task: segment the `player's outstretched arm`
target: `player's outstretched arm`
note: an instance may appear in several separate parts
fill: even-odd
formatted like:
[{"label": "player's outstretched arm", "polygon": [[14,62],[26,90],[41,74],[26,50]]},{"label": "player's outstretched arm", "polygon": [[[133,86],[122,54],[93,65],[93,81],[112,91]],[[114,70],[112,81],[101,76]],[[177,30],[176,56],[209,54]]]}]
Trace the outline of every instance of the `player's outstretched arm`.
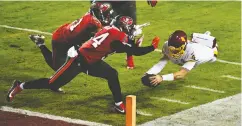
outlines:
[{"label": "player's outstretched arm", "polygon": [[191,62],[186,62],[181,68],[179,71],[173,73],[162,75],[158,75],[150,77],[152,87],[153,86],[155,86],[159,84],[163,81],[171,81],[180,79],[184,79],[185,77],[191,69],[193,69],[196,63],[195,61],[189,61]]},{"label": "player's outstretched arm", "polygon": [[139,56],[144,55],[153,51],[157,48],[160,40],[159,37],[155,37],[152,42],[152,45],[150,46],[144,47],[140,47],[132,46],[128,44],[125,44],[119,41],[115,41],[111,43],[111,48],[115,51],[117,52],[115,53],[124,53],[124,52],[134,55]]},{"label": "player's outstretched arm", "polygon": [[166,65],[168,61],[168,58],[164,55],[157,64],[153,65],[153,67],[149,69],[146,73],[147,74],[152,74],[156,75],[161,72],[161,71]]}]

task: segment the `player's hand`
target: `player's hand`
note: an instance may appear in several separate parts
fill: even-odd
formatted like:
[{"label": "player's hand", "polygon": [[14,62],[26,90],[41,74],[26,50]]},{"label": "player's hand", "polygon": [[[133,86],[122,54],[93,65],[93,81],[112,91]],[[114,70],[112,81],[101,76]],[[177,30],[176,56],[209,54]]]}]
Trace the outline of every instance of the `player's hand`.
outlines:
[{"label": "player's hand", "polygon": [[155,7],[157,3],[157,0],[147,0],[148,5],[151,5],[151,7]]},{"label": "player's hand", "polygon": [[72,58],[78,56],[78,53],[74,46],[73,46],[68,50],[67,55]]},{"label": "player's hand", "polygon": [[151,84],[152,86],[156,86],[161,83],[163,79],[162,78],[160,75],[155,75],[157,76],[153,76],[149,78],[151,80]]},{"label": "player's hand", "polygon": [[158,48],[158,45],[160,41],[160,39],[157,35],[152,41],[152,45],[155,49]]}]

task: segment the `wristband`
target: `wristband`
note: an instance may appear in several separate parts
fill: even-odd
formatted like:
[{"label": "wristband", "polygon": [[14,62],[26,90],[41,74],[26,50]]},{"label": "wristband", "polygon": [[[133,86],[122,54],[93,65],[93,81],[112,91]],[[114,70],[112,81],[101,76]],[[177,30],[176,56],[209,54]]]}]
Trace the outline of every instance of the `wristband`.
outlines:
[{"label": "wristband", "polygon": [[174,74],[172,73],[170,74],[162,75],[163,82],[164,81],[173,81],[174,79]]}]

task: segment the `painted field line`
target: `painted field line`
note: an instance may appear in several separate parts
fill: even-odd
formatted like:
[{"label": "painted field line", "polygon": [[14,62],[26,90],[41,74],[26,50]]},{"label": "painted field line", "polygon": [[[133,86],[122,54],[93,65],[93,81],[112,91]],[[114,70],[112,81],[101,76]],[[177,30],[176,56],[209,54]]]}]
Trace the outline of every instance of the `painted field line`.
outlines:
[{"label": "painted field line", "polygon": [[232,62],[219,59],[217,59],[218,62],[230,64],[237,65],[241,65],[241,63],[236,62]]},{"label": "painted field line", "polygon": [[138,109],[137,108],[136,113],[143,116],[152,116],[152,114],[146,112]]},{"label": "painted field line", "polygon": [[14,27],[5,25],[0,25],[0,27],[4,27],[5,28],[18,30],[25,31],[38,33],[48,35],[52,35],[52,33],[39,31],[40,30],[35,30],[31,29],[23,28]]},{"label": "painted field line", "polygon": [[0,110],[3,111],[12,112],[26,115],[31,116],[35,116],[43,118],[45,118],[53,120],[59,120],[64,121],[70,123],[85,125],[96,126],[109,126],[109,125],[98,123],[92,122],[76,119],[67,118],[67,117],[58,116],[47,114],[37,112],[33,112],[28,110],[18,109],[6,106],[1,106]]},{"label": "painted field line", "polygon": [[241,93],[225,98],[221,99],[202,105],[191,108],[177,113],[169,116],[164,116],[156,119],[152,121],[150,121],[140,125],[138,126],[241,126]]},{"label": "painted field line", "polygon": [[152,97],[150,98],[153,99],[165,101],[176,103],[183,104],[190,104],[188,102],[184,102],[179,100],[170,99],[166,98]]},{"label": "painted field line", "polygon": [[223,77],[233,79],[237,80],[241,80],[241,78],[240,77],[236,77],[229,75],[224,75],[220,77]]},{"label": "painted field line", "polygon": [[[11,27],[13,26],[4,25],[0,25],[0,27],[2,27],[12,29],[25,31],[38,33],[48,35],[52,35],[52,33],[39,31],[40,30],[34,30],[25,28]],[[241,63],[227,61],[223,60],[217,59],[218,62],[230,64],[237,65],[241,65]],[[155,49],[156,52],[161,52],[163,51],[159,49]]]},{"label": "painted field line", "polygon": [[225,93],[225,91],[222,91],[208,88],[195,86],[193,85],[189,85],[184,87],[190,88],[202,90],[214,92],[219,93]]}]

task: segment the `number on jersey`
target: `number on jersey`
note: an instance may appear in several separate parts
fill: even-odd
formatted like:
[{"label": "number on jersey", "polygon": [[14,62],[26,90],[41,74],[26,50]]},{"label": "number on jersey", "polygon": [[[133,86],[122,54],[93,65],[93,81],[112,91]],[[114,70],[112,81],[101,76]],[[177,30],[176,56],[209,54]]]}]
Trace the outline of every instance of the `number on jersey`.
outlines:
[{"label": "number on jersey", "polygon": [[82,20],[82,18],[78,19],[71,23],[70,30],[71,32],[79,25]]},{"label": "number on jersey", "polygon": [[105,33],[103,34],[102,34],[98,36],[97,36],[91,40],[95,41],[92,43],[92,44],[94,48],[96,48],[100,45],[101,45],[102,42],[108,37],[109,33]]}]

